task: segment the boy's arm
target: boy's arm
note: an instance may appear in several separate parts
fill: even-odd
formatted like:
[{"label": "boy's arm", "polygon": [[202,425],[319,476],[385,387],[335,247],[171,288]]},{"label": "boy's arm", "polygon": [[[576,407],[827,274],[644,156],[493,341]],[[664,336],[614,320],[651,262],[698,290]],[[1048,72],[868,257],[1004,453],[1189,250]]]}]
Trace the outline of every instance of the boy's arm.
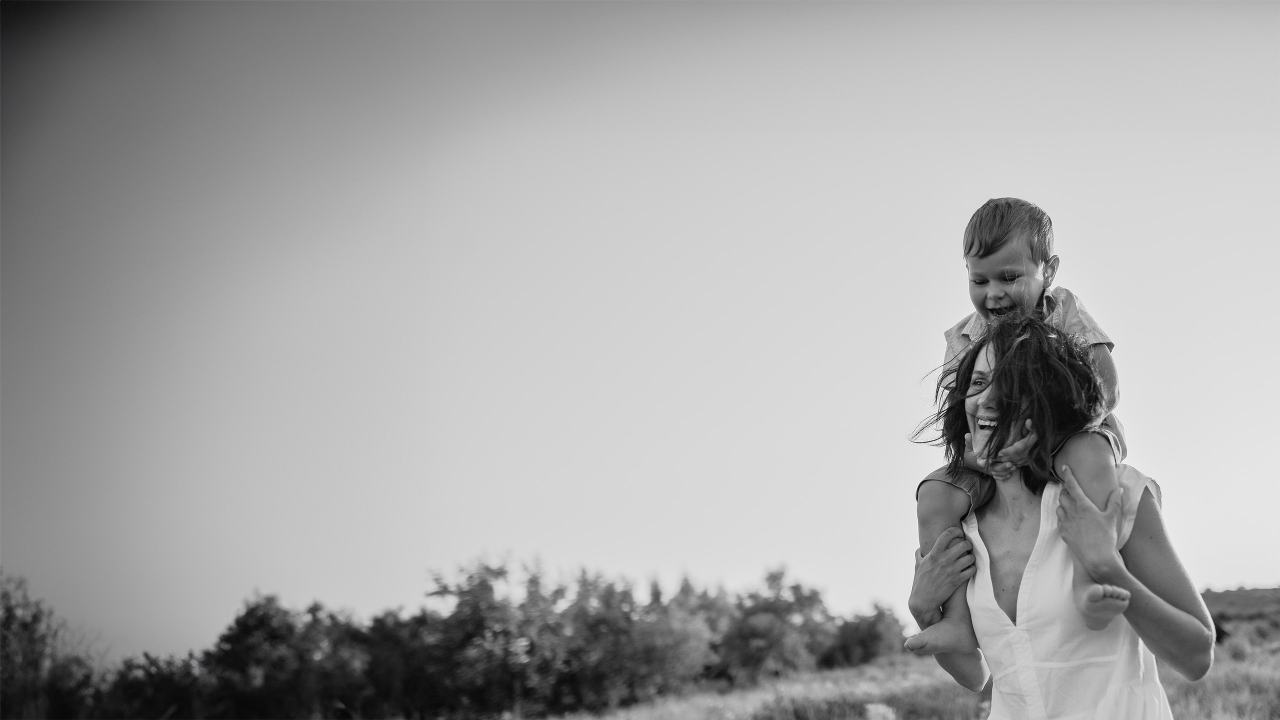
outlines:
[{"label": "boy's arm", "polygon": [[1117,405],[1119,400],[1118,377],[1116,368],[1110,351],[1105,344],[1099,343],[1091,346],[1092,362],[1101,382],[1104,395],[1105,409],[1108,414],[1112,413]]}]

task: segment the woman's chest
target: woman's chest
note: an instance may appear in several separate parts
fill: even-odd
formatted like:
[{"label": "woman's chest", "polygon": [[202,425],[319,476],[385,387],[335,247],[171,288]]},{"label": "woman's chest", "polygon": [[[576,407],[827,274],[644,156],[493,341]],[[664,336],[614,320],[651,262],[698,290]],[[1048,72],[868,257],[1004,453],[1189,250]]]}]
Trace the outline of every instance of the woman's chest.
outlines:
[{"label": "woman's chest", "polygon": [[1038,511],[1004,518],[989,518],[979,522],[980,531],[989,555],[989,572],[992,590],[996,604],[1012,622],[1017,622],[1017,602],[1027,567],[1035,548],[1041,524]]}]

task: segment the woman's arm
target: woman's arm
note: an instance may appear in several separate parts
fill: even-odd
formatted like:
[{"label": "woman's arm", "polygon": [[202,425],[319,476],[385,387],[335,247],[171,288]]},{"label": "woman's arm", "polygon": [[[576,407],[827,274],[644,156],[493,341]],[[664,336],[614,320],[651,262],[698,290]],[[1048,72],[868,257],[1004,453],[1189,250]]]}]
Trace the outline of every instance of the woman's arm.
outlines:
[{"label": "woman's arm", "polygon": [[1169,541],[1158,508],[1149,492],[1144,491],[1130,537],[1123,549],[1116,550],[1122,491],[1117,488],[1108,494],[1101,510],[1086,486],[1098,485],[1097,474],[1109,471],[1114,478],[1114,467],[1109,454],[1101,459],[1097,452],[1069,452],[1072,442],[1056,458],[1064,485],[1058,512],[1062,537],[1096,582],[1122,587],[1131,594],[1125,617],[1147,646],[1158,656],[1192,681],[1203,677],[1212,665],[1214,633],[1209,613]]},{"label": "woman's arm", "polygon": [[1215,632],[1209,612],[1177,555],[1167,535],[1159,508],[1149,491],[1144,489],[1130,538],[1120,552],[1124,563],[1100,571],[1104,581],[1131,590],[1131,599],[1125,617],[1152,651],[1190,680],[1199,680],[1212,667]]},{"label": "woman's arm", "polygon": [[[951,527],[940,534],[928,554],[918,555],[908,607],[922,629],[937,621],[938,607],[954,590],[974,575],[974,566],[970,545],[959,528]],[[938,664],[961,685],[977,693],[985,686],[989,678],[989,671],[981,652],[975,651],[971,653],[938,653],[933,656]]]}]

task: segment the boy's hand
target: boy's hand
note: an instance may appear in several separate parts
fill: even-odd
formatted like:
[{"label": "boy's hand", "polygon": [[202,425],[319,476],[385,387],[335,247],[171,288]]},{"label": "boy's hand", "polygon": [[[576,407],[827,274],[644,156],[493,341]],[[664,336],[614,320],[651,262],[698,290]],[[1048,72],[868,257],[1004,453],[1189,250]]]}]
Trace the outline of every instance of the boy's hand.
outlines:
[{"label": "boy's hand", "polygon": [[972,456],[975,469],[979,470],[989,475],[998,480],[1003,480],[1008,478],[1012,474],[1016,467],[1006,461],[1001,461],[988,465],[986,457],[973,451],[972,441],[970,433],[966,433],[965,438],[966,452]]},{"label": "boy's hand", "polygon": [[1032,422],[1029,418],[1025,423],[1025,431],[1023,436],[1017,440],[1005,446],[997,455],[997,464],[1007,463],[1015,467],[1027,465],[1031,452],[1038,440],[1038,436],[1034,431]]},{"label": "boy's hand", "polygon": [[[1038,437],[1034,431],[1032,422],[1029,418],[1025,423],[1025,434],[1019,439],[1006,446],[997,453],[996,462],[988,464],[984,456],[975,454],[974,461],[979,468],[997,480],[1004,480],[1009,478],[1019,467],[1027,464],[1032,449],[1038,441]],[[971,448],[970,436],[966,433],[966,446]]]},{"label": "boy's hand", "polygon": [[998,461],[987,466],[983,465],[985,470],[993,479],[1001,481],[1008,479],[1017,470],[1017,466],[1012,463],[1005,461]]}]

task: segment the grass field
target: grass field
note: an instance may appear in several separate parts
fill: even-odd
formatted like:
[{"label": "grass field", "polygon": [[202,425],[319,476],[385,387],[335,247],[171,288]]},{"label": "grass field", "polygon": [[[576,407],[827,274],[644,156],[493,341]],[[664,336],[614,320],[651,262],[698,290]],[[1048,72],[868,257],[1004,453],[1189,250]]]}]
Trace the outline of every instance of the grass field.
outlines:
[{"label": "grass field", "polygon": [[[977,720],[987,714],[978,696],[959,687],[931,661],[901,654],[855,668],[807,674],[729,693],[703,692],[623,709],[605,716],[606,720]],[[1280,720],[1280,645],[1269,638],[1238,637],[1248,626],[1240,626],[1218,649],[1214,667],[1207,677],[1195,683],[1185,681],[1169,668],[1160,669],[1176,720]],[[567,720],[595,720],[596,715],[569,715]]]},{"label": "grass field", "polygon": [[[607,715],[602,720],[979,720],[987,715],[980,697],[960,687],[931,660],[903,654],[884,658],[855,668],[812,673],[784,679],[729,693],[703,692],[658,700],[654,703],[623,709]],[[1187,682],[1169,668],[1159,668],[1176,720],[1280,720],[1280,588],[1205,592],[1206,603],[1226,636],[1216,649],[1214,668],[1201,682]],[[597,720],[597,715],[569,715],[563,720]]]}]

